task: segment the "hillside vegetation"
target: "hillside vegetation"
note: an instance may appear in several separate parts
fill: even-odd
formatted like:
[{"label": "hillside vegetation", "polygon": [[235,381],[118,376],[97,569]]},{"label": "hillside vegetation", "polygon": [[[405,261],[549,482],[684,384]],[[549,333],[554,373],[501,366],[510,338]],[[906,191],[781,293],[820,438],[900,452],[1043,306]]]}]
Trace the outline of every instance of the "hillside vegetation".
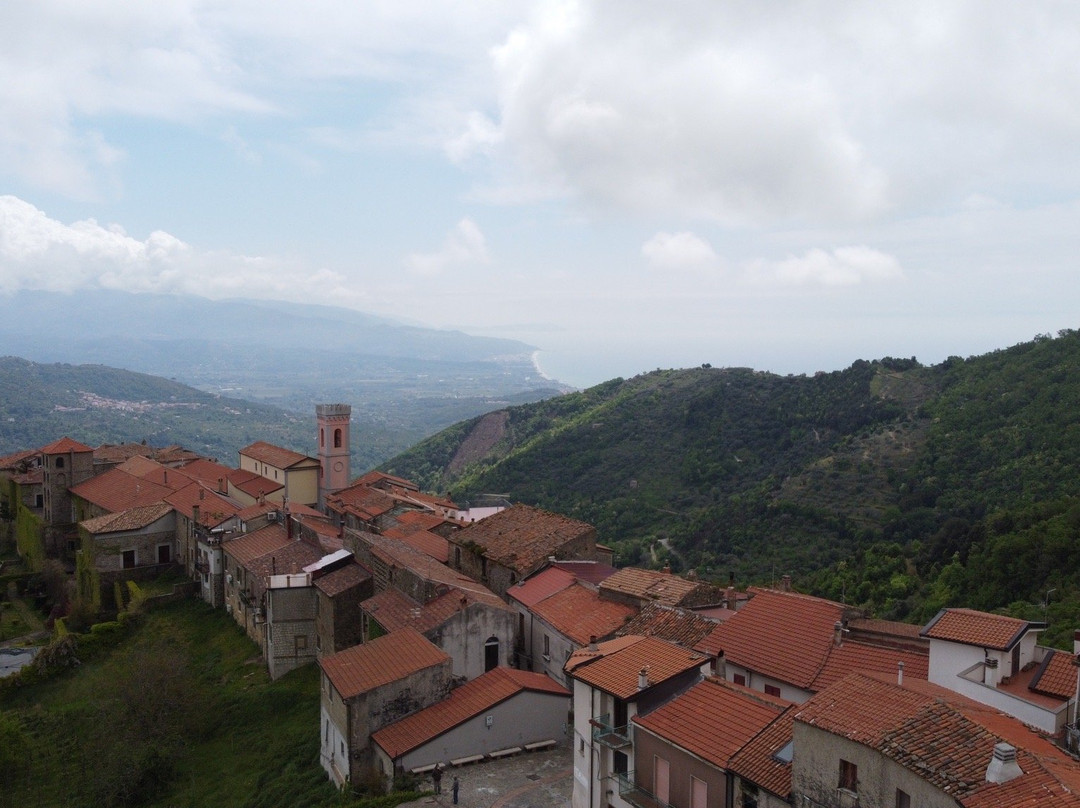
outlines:
[{"label": "hillside vegetation", "polygon": [[50,679],[0,691],[0,805],[40,808],[59,806],[234,806],[242,808],[370,806],[337,793],[319,765],[318,668],[308,665],[272,683],[254,645],[225,613],[188,598],[146,614],[133,627],[107,623],[77,645],[81,666]]},{"label": "hillside vegetation", "polygon": [[1080,600],[1074,581],[1080,565],[1080,332],[1066,331],[982,356],[922,366],[913,358],[858,361],[844,371],[787,377],[745,369],[702,368],[653,372],[455,425],[383,467],[464,502],[484,493],[498,493],[595,523],[601,540],[616,547],[618,563],[669,564],[715,578],[769,581],[787,572],[816,592],[866,606],[883,617],[924,620],[945,604],[989,609],[1007,606],[1036,618],[1070,612]]}]

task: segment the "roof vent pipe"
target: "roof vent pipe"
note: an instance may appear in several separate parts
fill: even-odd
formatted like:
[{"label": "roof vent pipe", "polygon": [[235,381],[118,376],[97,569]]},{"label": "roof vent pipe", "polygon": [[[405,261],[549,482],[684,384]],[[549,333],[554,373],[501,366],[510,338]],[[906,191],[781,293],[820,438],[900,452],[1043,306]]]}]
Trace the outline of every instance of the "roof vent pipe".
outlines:
[{"label": "roof vent pipe", "polygon": [[994,746],[992,758],[986,771],[986,781],[992,783],[1002,783],[1007,782],[1023,774],[1016,760],[1016,747],[1000,741]]},{"label": "roof vent pipe", "polygon": [[904,661],[898,661],[898,669],[897,684],[902,687],[903,685],[904,665]]},{"label": "roof vent pipe", "polygon": [[639,671],[638,680],[638,690],[641,691],[645,689],[649,686],[648,675],[648,667],[644,667]]},{"label": "roof vent pipe", "polygon": [[714,664],[714,671],[717,678],[726,680],[726,658],[723,650],[719,648]]},{"label": "roof vent pipe", "polygon": [[588,646],[588,650],[592,652],[598,651],[597,639],[596,635],[590,635],[590,638]]}]

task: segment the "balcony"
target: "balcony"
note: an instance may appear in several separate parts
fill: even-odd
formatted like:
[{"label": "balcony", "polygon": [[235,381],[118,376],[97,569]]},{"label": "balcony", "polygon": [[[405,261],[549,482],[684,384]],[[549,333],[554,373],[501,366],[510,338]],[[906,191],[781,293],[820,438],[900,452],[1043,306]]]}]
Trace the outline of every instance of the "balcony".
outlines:
[{"label": "balcony", "polygon": [[592,734],[593,741],[612,749],[621,749],[632,745],[631,729],[629,725],[625,725],[616,727],[611,724],[611,714],[605,714],[589,720],[593,729]]},{"label": "balcony", "polygon": [[672,808],[669,804],[635,783],[635,771],[624,773],[616,773],[614,777],[618,784],[619,796],[625,801],[638,808]]},{"label": "balcony", "polygon": [[201,561],[195,561],[193,565],[195,571],[203,575],[208,575],[210,572],[210,566],[208,562],[199,560]]}]

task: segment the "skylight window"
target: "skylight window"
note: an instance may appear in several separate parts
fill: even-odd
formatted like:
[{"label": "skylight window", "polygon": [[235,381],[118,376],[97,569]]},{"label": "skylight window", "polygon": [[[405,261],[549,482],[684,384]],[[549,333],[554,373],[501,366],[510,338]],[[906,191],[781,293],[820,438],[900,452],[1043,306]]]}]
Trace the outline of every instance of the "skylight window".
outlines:
[{"label": "skylight window", "polygon": [[793,741],[789,741],[782,747],[773,754],[773,758],[779,762],[787,764],[791,763],[793,755]]}]

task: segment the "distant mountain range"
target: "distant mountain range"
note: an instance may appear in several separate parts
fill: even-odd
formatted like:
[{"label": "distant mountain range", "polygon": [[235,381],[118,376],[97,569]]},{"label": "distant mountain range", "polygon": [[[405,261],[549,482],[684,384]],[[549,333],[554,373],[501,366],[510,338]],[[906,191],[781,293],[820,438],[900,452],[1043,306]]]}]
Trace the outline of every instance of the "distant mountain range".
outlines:
[{"label": "distant mountain range", "polygon": [[2,353],[44,363],[95,364],[171,378],[210,393],[282,407],[307,416],[318,402],[351,403],[356,422],[354,451],[360,468],[373,465],[452,423],[505,405],[539,400],[570,389],[541,376],[532,360],[533,346],[517,341],[473,336],[457,331],[426,329],[337,307],[248,300],[213,301],[197,297],[91,290],[73,294],[23,291],[0,297],[0,342]]},{"label": "distant mountain range", "polygon": [[1043,619],[1047,590],[1056,592],[1047,610],[1071,608],[1068,635],[1080,620],[1080,404],[1080,332],[1067,331],[986,355],[923,366],[913,359],[859,360],[846,370],[809,376],[782,376],[739,368],[656,371],[553,399],[494,412],[450,427],[382,466],[462,502],[488,492],[551,509],[597,525],[600,541],[615,545],[619,563],[670,564],[718,579],[772,581],[785,572],[821,594],[866,606],[884,617],[926,619],[944,604],[989,609],[1028,602],[1032,619]]}]

